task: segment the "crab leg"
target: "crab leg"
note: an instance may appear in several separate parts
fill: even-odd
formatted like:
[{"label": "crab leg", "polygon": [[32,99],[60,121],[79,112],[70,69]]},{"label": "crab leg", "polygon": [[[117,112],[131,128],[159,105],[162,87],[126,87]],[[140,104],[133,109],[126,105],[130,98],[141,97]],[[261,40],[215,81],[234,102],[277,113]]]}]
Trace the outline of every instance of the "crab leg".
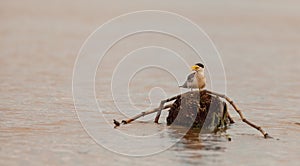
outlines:
[{"label": "crab leg", "polygon": [[250,126],[258,130],[263,134],[264,138],[272,138],[272,137],[268,135],[268,133],[263,130],[260,126],[258,126],[251,122],[246,119],[243,115],[241,111],[230,98],[223,94],[221,94],[214,92],[206,90],[203,90],[206,92],[213,95],[220,97],[224,99],[229,103],[230,103],[235,110],[239,115],[243,122],[244,122]]}]

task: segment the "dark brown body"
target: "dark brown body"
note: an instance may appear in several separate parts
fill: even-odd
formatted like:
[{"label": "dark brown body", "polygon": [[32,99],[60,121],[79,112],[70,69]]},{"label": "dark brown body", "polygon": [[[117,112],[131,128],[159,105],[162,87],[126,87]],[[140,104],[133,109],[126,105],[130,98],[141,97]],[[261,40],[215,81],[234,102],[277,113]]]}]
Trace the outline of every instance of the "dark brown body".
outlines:
[{"label": "dark brown body", "polygon": [[174,102],[173,107],[170,108],[168,117],[167,118],[167,124],[169,125],[173,124],[183,126],[189,126],[195,128],[200,128],[204,131],[210,132],[214,131],[219,128],[225,128],[229,122],[229,117],[227,111],[227,107],[226,103],[221,100],[217,97],[213,96],[209,94],[204,91],[198,92],[200,91],[193,91],[182,94],[181,97]]}]

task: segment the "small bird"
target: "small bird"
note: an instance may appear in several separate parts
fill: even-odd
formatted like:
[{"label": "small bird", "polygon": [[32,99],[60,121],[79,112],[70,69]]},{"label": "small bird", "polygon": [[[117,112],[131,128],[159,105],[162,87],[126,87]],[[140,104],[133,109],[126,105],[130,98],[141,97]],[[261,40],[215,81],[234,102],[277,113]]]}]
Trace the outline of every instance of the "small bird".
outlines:
[{"label": "small bird", "polygon": [[206,83],[206,79],[204,75],[204,65],[201,63],[197,63],[191,67],[192,71],[196,71],[188,75],[186,82],[182,85],[178,87],[185,88],[190,88],[191,90],[195,88],[198,88],[200,90],[204,88],[205,88]]}]

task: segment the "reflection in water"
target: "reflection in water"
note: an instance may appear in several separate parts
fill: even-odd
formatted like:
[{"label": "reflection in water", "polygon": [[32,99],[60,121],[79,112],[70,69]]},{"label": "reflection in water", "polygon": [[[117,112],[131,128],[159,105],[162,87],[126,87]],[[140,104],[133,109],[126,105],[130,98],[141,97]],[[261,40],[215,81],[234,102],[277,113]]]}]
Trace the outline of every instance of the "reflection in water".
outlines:
[{"label": "reflection in water", "polygon": [[[179,142],[172,147],[171,150],[176,152],[176,154],[180,159],[182,163],[197,164],[199,164],[199,162],[204,163],[215,162],[216,158],[216,156],[218,156],[223,152],[226,150],[224,142],[226,142],[227,141],[225,135],[224,137],[224,132],[220,133],[210,133],[202,134],[201,130],[199,129],[190,129],[186,134],[184,129],[185,128],[176,126],[176,127],[172,126],[172,128],[169,128],[170,133],[169,134],[171,138],[173,138],[177,139],[181,137],[182,137]],[[201,159],[201,158],[205,158],[206,159]]]},{"label": "reflection in water", "polygon": [[187,133],[181,132],[186,130],[182,128],[184,127],[177,127],[175,128],[173,127],[169,129],[171,130],[170,136],[173,137],[178,138],[183,135],[182,139],[179,141],[179,145],[177,150],[187,149],[194,150],[206,150],[217,151],[221,151],[225,149],[225,147],[220,146],[219,142],[223,142],[227,141],[224,132],[218,133],[210,133],[202,134],[200,129],[190,129]]}]

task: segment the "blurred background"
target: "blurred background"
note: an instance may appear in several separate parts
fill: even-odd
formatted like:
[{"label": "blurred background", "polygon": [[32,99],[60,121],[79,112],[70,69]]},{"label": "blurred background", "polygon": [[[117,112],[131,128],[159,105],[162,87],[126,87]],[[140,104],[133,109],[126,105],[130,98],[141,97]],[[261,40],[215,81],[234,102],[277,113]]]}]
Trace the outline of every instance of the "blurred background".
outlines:
[{"label": "blurred background", "polygon": [[[146,1],[142,0],[120,1],[113,1],[93,0],[89,1],[77,0],[54,0],[50,1],[32,0],[17,1],[13,0],[0,0],[0,7],[0,124],[0,165],[39,165],[43,164],[52,165],[151,165],[155,164],[174,165],[197,165],[201,164],[212,165],[297,165],[299,161],[300,112],[298,106],[300,97],[299,93],[300,51],[300,18],[299,1],[293,0],[282,1],[276,0],[271,1],[245,0],[217,1],[196,0],[186,1]],[[246,117],[259,124],[276,139],[264,140],[259,133],[241,122],[234,111],[230,111],[237,123],[231,126],[227,132],[234,140],[229,143],[226,139],[213,136],[189,135],[171,148],[159,154],[140,158],[128,157],[111,152],[96,144],[83,129],[77,117],[73,103],[72,94],[72,74],[75,61],[80,48],[89,35],[104,22],[122,14],[139,10],[151,10],[149,9],[162,10],[177,13],[197,23],[211,38],[219,51],[224,64],[227,82],[227,95],[234,99],[244,111]],[[142,91],[144,87],[136,87],[141,89],[133,92],[136,96],[136,101],[141,102],[148,100],[146,95]],[[143,124],[137,123],[131,130],[141,130],[153,127],[152,123]],[[96,80],[110,79],[110,75],[103,75]],[[172,131],[169,131],[171,136],[167,136],[161,139],[172,140]],[[101,95],[101,87],[96,87],[97,91]],[[127,145],[133,146],[134,142]],[[142,76],[139,81],[143,81]]]}]

